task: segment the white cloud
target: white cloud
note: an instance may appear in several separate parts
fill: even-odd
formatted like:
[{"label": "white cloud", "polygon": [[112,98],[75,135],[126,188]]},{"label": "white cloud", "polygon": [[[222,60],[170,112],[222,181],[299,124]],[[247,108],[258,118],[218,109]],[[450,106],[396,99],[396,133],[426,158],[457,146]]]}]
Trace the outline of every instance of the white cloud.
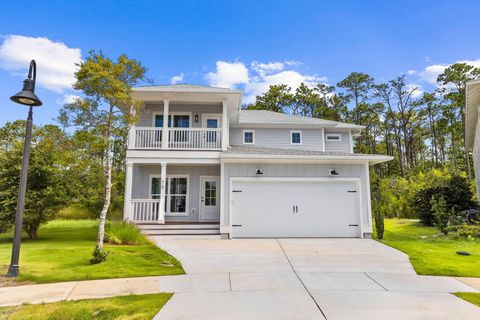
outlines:
[{"label": "white cloud", "polygon": [[319,77],[311,75],[304,75],[297,71],[291,70],[284,70],[279,72],[263,76],[259,73],[257,77],[252,78],[252,80],[247,84],[245,88],[245,92],[244,103],[253,103],[257,95],[260,95],[268,91],[269,87],[272,85],[279,85],[284,84],[289,86],[292,90],[296,90],[300,86],[301,82],[310,87],[314,86],[320,82],[325,82],[327,79],[323,77]]},{"label": "white cloud", "polygon": [[219,87],[232,88],[237,88],[241,86],[245,92],[243,103],[253,103],[257,95],[267,92],[271,85],[275,85],[286,84],[294,90],[299,87],[302,82],[311,87],[320,82],[325,82],[327,78],[304,74],[292,69],[297,66],[303,64],[298,61],[279,61],[266,63],[254,61],[249,65],[250,69],[243,62],[235,62],[217,61],[216,66],[216,70],[208,73],[205,77],[210,85]]},{"label": "white cloud", "polygon": [[62,104],[66,104],[73,103],[75,100],[80,98],[80,96],[71,94],[67,94],[63,96]]},{"label": "white cloud", "polygon": [[181,73],[181,74],[173,76],[170,81],[171,84],[175,84],[183,82],[184,78],[184,73]]},{"label": "white cloud", "polygon": [[416,71],[414,70],[408,70],[407,73],[408,75],[412,75],[416,74]]},{"label": "white cloud", "polygon": [[81,62],[81,50],[78,48],[70,48],[62,42],[56,42],[44,37],[30,37],[18,35],[9,35],[4,37],[3,42],[0,47],[0,68],[4,69],[17,76],[25,77],[29,66],[30,60],[35,59],[37,66],[37,84],[47,89],[60,93],[67,89],[71,89],[75,80],[74,75],[76,68],[75,63]]},{"label": "white cloud", "polygon": [[259,75],[264,76],[271,73],[280,71],[284,69],[285,66],[286,65],[282,62],[260,63],[255,61],[251,63],[251,65],[252,69],[256,71]]},{"label": "white cloud", "polygon": [[247,84],[249,80],[249,72],[247,67],[243,63],[239,62],[216,61],[216,70],[208,73],[205,77],[211,86],[225,88],[236,88],[238,85]]},{"label": "white cloud", "polygon": [[408,91],[413,90],[411,97],[414,98],[418,98],[422,96],[424,92],[423,87],[421,84],[411,83],[413,84],[407,84],[406,87]]},{"label": "white cloud", "polygon": [[[441,73],[443,73],[446,68],[451,65],[451,64],[434,64],[426,67],[420,71],[410,70],[407,74],[415,74],[419,76],[420,81],[425,82],[429,84],[436,84],[437,78]],[[480,58],[475,60],[459,60],[452,63],[466,63],[472,65],[476,67],[480,67]],[[408,73],[412,71],[415,73]]]}]

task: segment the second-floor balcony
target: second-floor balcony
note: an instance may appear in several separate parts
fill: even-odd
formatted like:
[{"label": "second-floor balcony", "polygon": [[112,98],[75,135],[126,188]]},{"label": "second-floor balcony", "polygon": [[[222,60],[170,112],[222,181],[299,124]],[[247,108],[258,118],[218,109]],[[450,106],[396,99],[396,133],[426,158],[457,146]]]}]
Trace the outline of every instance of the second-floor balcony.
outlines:
[{"label": "second-floor balcony", "polygon": [[[224,132],[222,128],[169,128],[165,131],[162,127],[142,127],[132,126],[129,133],[129,138],[128,145],[129,149],[166,150],[222,150],[224,147]],[[166,137],[165,142],[163,137]]]}]

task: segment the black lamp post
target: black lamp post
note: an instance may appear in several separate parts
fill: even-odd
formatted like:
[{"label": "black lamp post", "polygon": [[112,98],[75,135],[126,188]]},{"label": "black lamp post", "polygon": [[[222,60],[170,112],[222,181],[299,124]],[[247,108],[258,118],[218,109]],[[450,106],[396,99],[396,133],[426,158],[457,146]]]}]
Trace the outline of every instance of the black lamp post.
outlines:
[{"label": "black lamp post", "polygon": [[28,78],[24,80],[22,91],[9,98],[14,102],[24,105],[29,106],[29,111],[26,126],[26,130],[23,154],[22,161],[22,165],[16,210],[14,236],[12,250],[11,261],[7,275],[7,277],[17,277],[19,274],[19,258],[24,209],[27,183],[27,178],[30,149],[32,130],[33,115],[32,108],[35,106],[41,106],[42,103],[38,97],[34,93],[36,77],[36,64],[34,60],[32,60],[29,67]]}]

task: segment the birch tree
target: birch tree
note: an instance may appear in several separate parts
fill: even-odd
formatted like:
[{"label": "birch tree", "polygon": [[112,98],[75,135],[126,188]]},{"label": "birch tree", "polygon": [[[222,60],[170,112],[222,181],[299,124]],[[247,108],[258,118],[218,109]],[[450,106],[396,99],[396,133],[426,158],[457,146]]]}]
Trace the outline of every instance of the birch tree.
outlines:
[{"label": "birch tree", "polygon": [[[146,68],[137,60],[130,59],[124,54],[120,55],[115,62],[101,53],[91,51],[85,61],[78,65],[78,69],[75,73],[76,81],[73,86],[75,90],[81,90],[85,97],[84,101],[77,101],[77,108],[83,108],[85,112],[91,109],[95,109],[99,116],[94,123],[100,133],[104,168],[104,194],[103,205],[100,213],[99,220],[97,241],[94,256],[100,257],[96,262],[101,262],[105,260],[104,247],[105,223],[111,201],[112,179],[113,145],[114,138],[122,133],[116,130],[115,121],[119,112],[127,124],[134,122],[131,112],[122,113],[120,108],[138,108],[138,102],[134,100],[131,94],[132,86],[145,79]],[[75,110],[75,104],[70,110]]]}]

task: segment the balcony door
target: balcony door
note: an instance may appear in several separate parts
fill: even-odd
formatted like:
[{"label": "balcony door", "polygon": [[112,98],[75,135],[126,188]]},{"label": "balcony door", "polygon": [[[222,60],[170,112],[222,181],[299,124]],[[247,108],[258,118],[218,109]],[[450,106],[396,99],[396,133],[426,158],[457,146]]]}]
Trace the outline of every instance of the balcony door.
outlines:
[{"label": "balcony door", "polygon": [[[216,129],[221,128],[221,115],[217,114],[205,114],[203,115],[202,116],[202,127],[205,128],[212,129]],[[207,143],[211,145],[211,144],[216,145],[217,141],[218,141],[220,136],[221,136],[221,132],[213,130],[211,131],[207,131],[205,135],[205,139]]]}]

